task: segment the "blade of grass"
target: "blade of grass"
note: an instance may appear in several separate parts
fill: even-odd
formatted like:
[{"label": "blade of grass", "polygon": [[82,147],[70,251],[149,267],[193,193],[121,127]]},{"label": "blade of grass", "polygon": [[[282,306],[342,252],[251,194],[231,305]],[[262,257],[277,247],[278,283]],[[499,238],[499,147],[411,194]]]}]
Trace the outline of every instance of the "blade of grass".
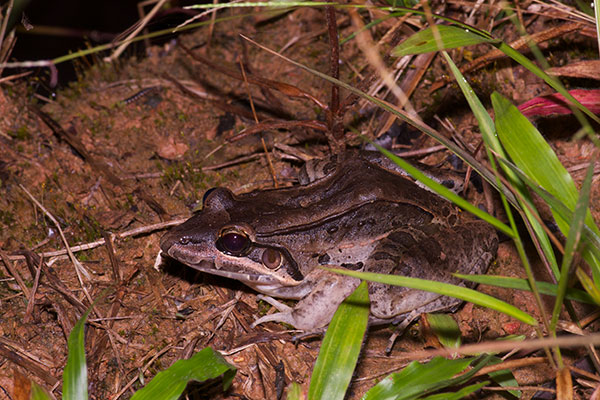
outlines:
[{"label": "blade of grass", "polygon": [[471,394],[477,391],[483,387],[489,385],[490,381],[483,381],[483,382],[470,385],[466,386],[462,388],[456,392],[451,393],[449,392],[441,393],[425,397],[423,400],[457,400],[462,399],[467,397]]},{"label": "blade of grass", "polygon": [[[494,122],[460,71],[453,62],[446,52],[442,52],[461,90],[476,118],[484,141],[486,145],[487,154],[493,169],[497,169],[495,160],[489,149],[493,149],[495,153],[507,158],[506,154],[497,136]],[[549,238],[541,225],[539,215],[535,211],[535,207],[531,198],[526,190],[524,190],[524,185],[515,173],[502,165],[504,172],[509,180],[517,190],[521,192],[522,199],[518,198],[519,209],[530,222],[533,232],[538,239],[542,252],[541,257],[543,257],[556,276],[558,273],[558,265]],[[518,237],[518,231],[515,226],[512,210],[508,207],[503,191],[499,191],[504,208],[516,237]],[[502,187],[500,179],[496,177],[497,186]],[[525,266],[529,264],[528,260],[522,260]]]},{"label": "blade of grass", "polygon": [[343,399],[350,381],[357,362],[364,335],[366,331],[369,314],[369,306],[368,287],[366,282],[362,282],[358,287],[338,308],[328,328],[319,352],[312,375],[309,389],[308,398],[313,400],[322,399],[328,400]]},{"label": "blade of grass", "polygon": [[565,246],[565,252],[562,262],[560,279],[558,285],[558,290],[552,315],[550,327],[553,332],[555,332],[556,327],[566,292],[570,276],[569,271],[571,264],[580,241],[582,229],[585,222],[585,218],[588,211],[590,196],[591,185],[594,173],[594,168],[596,159],[595,155],[591,161],[581,188],[578,201],[576,205]]},{"label": "blade of grass", "polygon": [[579,280],[583,287],[586,291],[594,300],[597,305],[600,305],[600,289],[596,286],[592,280],[581,268],[577,268],[576,273]]},{"label": "blade of grass", "polygon": [[[500,162],[508,167],[519,176],[520,179],[522,180],[533,190],[564,220],[571,220],[573,217],[573,212],[563,203],[528,177],[516,166],[508,160],[498,157]],[[600,237],[591,229],[587,225],[583,225],[583,237],[589,247],[589,250],[594,252],[596,258],[600,258]]]},{"label": "blade of grass", "polygon": [[[498,287],[521,290],[527,291],[531,291],[531,287],[527,279],[493,275],[476,275],[454,274],[452,275],[465,280],[483,284]],[[572,288],[567,288],[565,295],[567,299],[588,304],[599,304],[594,301],[594,298],[584,291],[579,290]],[[558,286],[555,284],[540,281],[536,281],[536,285],[541,294],[553,296],[557,295]]]},{"label": "blade of grass", "polygon": [[76,323],[69,335],[68,342],[68,353],[67,362],[63,374],[63,400],[88,400],[87,385],[88,387],[87,376],[87,372],[84,343],[85,325],[87,318],[92,310],[91,306]]},{"label": "blade of grass", "polygon": [[485,294],[479,292],[475,290],[459,286],[440,282],[402,276],[381,274],[365,272],[359,272],[335,268],[320,267],[328,271],[361,279],[376,282],[432,292],[442,295],[460,299],[466,301],[488,308],[501,312],[529,325],[537,326],[538,324],[535,318],[513,306],[507,303]]},{"label": "blade of grass", "polygon": [[137,391],[131,398],[131,400],[150,400],[154,399],[169,400],[175,400],[179,398],[185,389],[189,381],[203,382],[221,377],[223,378],[222,390],[226,390],[231,384],[236,372],[236,368],[227,363],[220,353],[215,352],[212,348],[208,347],[194,354],[190,359],[181,359],[177,361],[167,369],[158,373],[145,387]]},{"label": "blade of grass", "polygon": [[441,184],[428,177],[417,169],[404,160],[378,145],[374,144],[380,152],[393,161],[403,169],[411,176],[431,189],[437,194],[447,199],[465,210],[486,221],[510,237],[514,237],[514,232],[512,229],[490,214],[473,205]]},{"label": "blade of grass", "polygon": [[[472,376],[489,362],[491,355],[486,355],[481,357],[450,360],[440,357],[435,357],[431,361],[422,364],[416,361],[411,363],[401,371],[388,376],[371,389],[363,396],[362,400],[394,399],[398,400],[419,399],[431,393],[445,388],[462,384],[468,381]],[[469,365],[473,365],[469,371],[461,374]]]},{"label": "blade of grass", "polygon": [[[572,219],[573,212],[560,201],[553,196],[534,182],[528,177],[517,167],[513,163],[499,157],[499,161],[506,165],[519,175],[522,180],[550,205],[551,209],[557,212],[564,220],[568,220]],[[589,227],[584,224],[582,229],[583,237],[586,246],[585,251],[591,253],[596,259],[600,259],[600,237]],[[580,282],[586,291],[594,300],[595,304],[600,304],[600,289],[586,274],[579,266],[576,270],[576,274]],[[592,274],[595,274],[595,269],[592,268]],[[596,282],[599,281],[595,275]]]},{"label": "blade of grass", "polygon": [[511,203],[516,204],[516,199],[510,191],[497,187],[494,174],[486,169],[485,166],[468,153],[446,138],[442,135],[438,134],[434,129],[419,121],[414,120],[407,114],[393,105],[385,101],[378,99],[363,92],[346,83],[310,68],[278,53],[254,41],[245,35],[241,34],[240,36],[251,43],[267,52],[288,62],[293,65],[305,70],[312,74],[341,87],[356,95],[369,101],[386,111],[390,112],[403,121],[418,129],[443,145],[472,167],[487,181],[498,190],[503,190],[503,192]]},{"label": "blade of grass", "polygon": [[[497,137],[494,123],[466,80],[446,52],[442,52],[462,91],[478,121],[486,147],[487,154],[493,169],[497,171],[496,162],[489,149],[493,149],[504,156],[504,150]],[[556,275],[558,271],[557,263],[549,239],[540,223],[540,218],[524,185],[512,171],[508,171],[508,178],[518,192],[517,199],[519,203],[521,215],[529,221],[527,225],[531,235],[538,239],[535,243],[539,244],[540,256]],[[548,330],[549,322],[541,297],[537,288],[531,266],[518,231],[512,211],[503,192],[499,191],[501,195],[501,199],[513,233],[512,237],[531,286],[544,325]],[[503,187],[500,178],[496,176],[497,187]]]},{"label": "blade of grass", "polygon": [[44,388],[33,381],[31,381],[31,391],[30,395],[29,400],[51,400],[53,399]]},{"label": "blade of grass", "polygon": [[305,400],[305,398],[302,393],[302,389],[300,385],[296,382],[292,382],[288,387],[287,390],[287,394],[285,398],[287,400]]},{"label": "blade of grass", "polygon": [[419,54],[460,47],[484,43],[499,41],[494,39],[486,38],[480,35],[474,34],[462,28],[445,25],[437,25],[436,28],[438,30],[442,44],[442,48],[439,47],[433,33],[432,28],[427,28],[412,35],[395,48],[393,49],[392,54],[398,57],[415,54]]},{"label": "blade of grass", "polygon": [[424,317],[434,333],[442,345],[448,348],[458,348],[461,344],[461,332],[459,327],[455,320],[449,314],[425,314]]},{"label": "blade of grass", "polygon": [[[520,169],[535,182],[565,204],[569,209],[574,210],[578,197],[577,189],[572,179],[551,148],[534,126],[521,114],[517,108],[495,91],[492,95],[492,101],[496,116],[496,125],[498,136],[507,152],[516,165]],[[594,271],[595,277],[600,277],[600,263],[593,253],[586,249],[582,253]],[[561,231],[567,236],[569,231],[569,220],[565,220],[551,207],[552,212]],[[598,234],[600,233],[589,211],[587,211],[585,221],[587,226]]]},{"label": "blade of grass", "polygon": [[[508,368],[503,370],[493,371],[488,374],[491,379],[499,385],[504,387],[508,386],[513,387],[518,387],[518,383],[513,374]],[[517,390],[508,390],[506,391],[517,399],[521,398],[521,391]],[[495,365],[504,361],[501,358],[493,356],[490,361],[490,365]]]}]

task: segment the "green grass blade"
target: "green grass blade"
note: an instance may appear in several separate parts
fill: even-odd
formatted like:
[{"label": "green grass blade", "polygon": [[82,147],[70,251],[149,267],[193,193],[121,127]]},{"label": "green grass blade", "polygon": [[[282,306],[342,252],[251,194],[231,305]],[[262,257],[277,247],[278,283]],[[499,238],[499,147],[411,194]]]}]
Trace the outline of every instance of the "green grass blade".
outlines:
[{"label": "green grass blade", "polygon": [[[495,123],[466,80],[446,52],[442,52],[463,94],[476,118],[485,143],[488,156],[493,168],[496,169],[496,165],[490,149],[502,157],[508,158],[496,134]],[[517,200],[524,217],[528,220],[533,231],[537,238],[545,258],[556,276],[559,273],[558,266],[550,240],[545,232],[528,191],[524,190],[524,185],[518,177],[513,171],[501,164],[501,166],[508,179],[514,187],[520,189],[521,199]],[[511,210],[506,203],[506,199],[503,197],[502,200],[507,214],[511,222],[511,226],[514,230],[514,221]],[[497,186],[502,187],[501,181],[497,178]],[[503,190],[498,192],[504,197]],[[528,265],[527,261],[523,260],[524,265]],[[515,228],[515,237],[518,233]]]},{"label": "green grass blade", "polygon": [[85,323],[92,308],[90,307],[77,322],[70,333],[68,340],[68,355],[66,364],[63,375],[63,400],[88,400],[87,388],[88,384],[87,379],[87,372],[84,343],[84,333]]},{"label": "green grass blade", "polygon": [[550,76],[534,63],[509,45],[503,42],[497,42],[497,48],[508,56],[546,82],[550,86],[565,97],[570,102],[583,112],[591,119],[600,124],[600,118],[593,113],[570,94],[555,77]]},{"label": "green grass blade", "polygon": [[[541,197],[563,220],[567,221],[573,219],[573,212],[558,199],[536,183],[522,172],[519,168],[506,159],[498,158],[500,162],[508,167],[517,174],[522,181],[523,181]],[[593,230],[586,225],[583,225],[583,238],[585,241],[589,251],[593,252],[596,258],[600,259],[600,236]]]},{"label": "green grass blade", "polygon": [[[363,396],[362,400],[374,400],[393,399],[398,400],[419,399],[429,394],[451,386],[463,384],[488,363],[491,356],[487,355],[482,357],[450,360],[438,356],[426,363],[412,362],[401,371],[390,375],[376,385]],[[469,365],[473,365],[471,370],[458,376],[457,375],[466,369]]]},{"label": "green grass blade", "polygon": [[432,292],[442,295],[460,299],[466,301],[501,312],[529,325],[537,326],[538,324],[535,318],[511,305],[495,298],[472,289],[446,283],[402,276],[353,271],[342,269],[321,267],[328,271],[361,279],[376,282]]},{"label": "green grass blade", "polygon": [[[476,275],[454,274],[453,275],[461,279],[492,286],[527,291],[531,291],[531,287],[526,279],[493,275]],[[568,287],[565,294],[567,299],[583,303],[600,305],[600,303],[597,303],[592,296],[584,291]],[[556,296],[557,294],[558,286],[555,284],[540,281],[536,281],[536,285],[540,293],[545,295]]]},{"label": "green grass blade", "polygon": [[[506,387],[518,387],[519,385],[512,372],[508,368],[503,370],[488,372],[488,376],[495,382],[501,386]],[[493,356],[490,361],[490,365],[495,365],[500,363],[503,361],[500,357]],[[516,398],[521,398],[521,391],[517,390],[507,390],[507,392]]]},{"label": "green grass blade", "polygon": [[595,285],[591,278],[581,269],[577,267],[576,274],[579,280],[583,287],[586,291],[594,300],[596,304],[600,305],[600,291],[597,285]]},{"label": "green grass blade", "polygon": [[465,398],[490,383],[490,381],[484,381],[484,382],[473,384],[460,389],[456,392],[450,393],[449,392],[437,394],[425,397],[423,400],[457,400]]},{"label": "green grass blade", "polygon": [[188,6],[185,8],[194,9],[213,9],[236,8],[243,8],[266,7],[270,8],[293,7],[312,7],[332,5],[331,3],[325,2],[299,1],[295,1],[279,0],[281,1],[257,2],[221,3],[199,4]]},{"label": "green grass blade", "polygon": [[433,332],[444,347],[451,348],[458,348],[461,344],[461,332],[459,327],[455,320],[449,314],[425,314],[424,317]]},{"label": "green grass blade", "polygon": [[302,394],[302,389],[300,385],[296,382],[292,382],[288,387],[287,389],[287,393],[285,399],[288,400],[303,400],[305,399],[303,395]]},{"label": "green grass blade", "polygon": [[[550,240],[543,227],[532,200],[525,186],[512,171],[506,169],[501,165],[512,187],[515,191],[521,216],[528,221],[527,228],[534,241],[542,259],[552,270],[554,274],[559,274],[558,266]],[[443,53],[464,95],[477,118],[485,144],[485,148],[492,167],[496,172],[498,168],[492,150],[501,155],[506,155],[497,136],[495,126],[488,113],[458,69],[447,54]],[[511,227],[514,233],[513,238],[514,243],[531,286],[535,300],[541,312],[542,322],[548,327],[548,320],[542,300],[535,284],[535,279],[517,227],[513,212],[503,191],[500,191],[502,203]],[[496,178],[498,187],[503,187],[498,175]]]},{"label": "green grass blade", "polygon": [[308,396],[310,400],[330,400],[343,399],[350,381],[357,362],[368,321],[369,313],[369,306],[368,287],[366,282],[362,282],[358,287],[338,308],[328,328],[319,352],[311,378]]},{"label": "green grass blade", "polygon": [[33,381],[29,381],[31,382],[31,390],[29,400],[51,400],[53,399],[44,388]]},{"label": "green grass blade", "polygon": [[384,155],[392,160],[414,178],[428,187],[441,196],[449,200],[460,207],[489,223],[510,237],[514,236],[513,230],[505,224],[490,214],[473,205],[441,184],[428,177],[417,169],[401,158],[381,147],[377,145],[376,146]]},{"label": "green grass blade", "polygon": [[[498,135],[505,149],[518,168],[535,182],[566,205],[570,210],[574,209],[578,199],[578,192],[572,179],[560,162],[552,149],[537,130],[519,111],[516,107],[495,91],[492,95],[492,101],[496,117],[496,126]],[[596,276],[600,276],[600,260],[596,258],[593,252],[586,248],[583,253],[585,259],[591,266]],[[570,220],[563,219],[551,206],[551,210],[558,225],[563,234],[568,237]],[[587,211],[585,221],[587,226],[598,234],[600,232],[594,222],[590,212]]]},{"label": "green grass blade", "polygon": [[594,15],[596,24],[596,30],[597,40],[600,44],[600,1],[598,0],[594,0]]},{"label": "green grass blade", "polygon": [[466,79],[446,52],[442,52],[443,55],[454,76],[454,77],[477,120],[483,139],[490,148],[501,150],[500,143],[496,137],[494,121],[478,98]]},{"label": "green grass blade", "polygon": [[573,181],[558,159],[555,153],[534,126],[519,112],[520,111],[499,93],[495,92],[491,95],[496,119],[497,134],[507,152],[516,165],[528,176],[553,195],[566,204],[569,208],[573,209],[577,201],[578,193]]},{"label": "green grass blade", "polygon": [[478,44],[486,42],[494,42],[495,40],[478,35],[459,27],[444,25],[437,25],[436,28],[439,34],[443,48],[440,49],[434,36],[434,32],[432,28],[427,28],[414,34],[392,50],[392,55],[397,56],[402,56],[414,54],[419,54],[460,47]]},{"label": "green grass blade", "polygon": [[359,90],[348,84],[302,64],[280,54],[254,41],[246,36],[240,35],[245,39],[256,46],[275,56],[280,58],[291,64],[342,88],[343,88],[354,94],[369,101],[382,109],[391,113],[400,119],[426,134],[442,144],[472,167],[487,181],[498,190],[502,190],[509,201],[514,204],[517,204],[515,197],[511,192],[497,186],[494,174],[490,171],[480,162],[471,155],[443,136],[438,134],[435,130],[423,123],[413,119],[407,114],[393,105],[385,101],[378,99]]},{"label": "green grass blade", "polygon": [[579,199],[576,205],[565,246],[565,251],[562,262],[560,279],[558,285],[558,292],[556,298],[550,327],[553,332],[555,330],[564,299],[570,277],[569,271],[573,259],[581,238],[581,234],[589,204],[592,179],[594,174],[595,158],[593,158],[589,166],[580,191]]},{"label": "green grass blade", "polygon": [[192,380],[198,382],[202,382],[218,378],[223,376],[223,390],[225,390],[230,386],[237,369],[226,362],[220,353],[214,351],[209,346],[188,359],[181,359],[177,361],[167,369],[157,374],[146,386],[135,393],[131,398],[133,400],[150,400],[154,399],[167,400],[174,400],[178,399],[186,387],[188,382]]}]

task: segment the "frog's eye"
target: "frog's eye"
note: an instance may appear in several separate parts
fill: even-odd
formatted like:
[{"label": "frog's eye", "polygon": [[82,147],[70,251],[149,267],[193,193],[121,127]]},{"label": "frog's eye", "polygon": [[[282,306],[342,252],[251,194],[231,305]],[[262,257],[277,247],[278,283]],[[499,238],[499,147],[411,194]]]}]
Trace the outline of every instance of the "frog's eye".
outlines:
[{"label": "frog's eye", "polygon": [[262,254],[261,258],[263,265],[272,270],[276,269],[280,267],[282,261],[282,257],[280,252],[274,249],[266,248]]},{"label": "frog's eye", "polygon": [[244,255],[249,248],[251,244],[251,240],[244,233],[237,231],[226,231],[222,232],[216,243],[218,249],[223,252],[230,255],[236,256],[240,256]]}]

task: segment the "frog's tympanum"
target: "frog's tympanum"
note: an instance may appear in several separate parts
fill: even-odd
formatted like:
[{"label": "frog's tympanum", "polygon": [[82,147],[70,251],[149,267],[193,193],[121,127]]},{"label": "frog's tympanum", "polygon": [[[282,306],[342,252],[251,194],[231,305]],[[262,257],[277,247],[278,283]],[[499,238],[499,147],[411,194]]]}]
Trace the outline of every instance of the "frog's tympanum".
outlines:
[{"label": "frog's tympanum", "polygon": [[[161,240],[161,250],[172,258],[200,271],[237,280],[270,297],[265,298],[280,311],[260,318],[255,322],[281,321],[303,330],[313,330],[329,323],[337,307],[359,284],[360,280],[323,271],[319,265],[362,271],[407,276],[464,285],[450,274],[456,272],[467,274],[485,273],[497,250],[498,240],[494,230],[486,223],[460,211],[449,202],[420,187],[399,173],[399,167],[379,154],[354,152],[340,156],[325,164],[320,174],[304,173],[306,184],[294,187],[259,191],[238,195],[225,188],[212,189],[205,197],[202,210],[181,225],[168,232]],[[399,322],[411,315],[455,308],[461,301],[432,293],[368,282],[372,322]],[[300,300],[291,308],[271,298]]]}]

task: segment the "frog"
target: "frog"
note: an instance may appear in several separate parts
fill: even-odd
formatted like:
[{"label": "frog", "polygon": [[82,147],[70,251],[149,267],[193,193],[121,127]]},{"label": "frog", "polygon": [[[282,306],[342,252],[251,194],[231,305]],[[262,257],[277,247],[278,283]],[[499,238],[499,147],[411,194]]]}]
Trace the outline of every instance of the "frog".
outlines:
[{"label": "frog", "polygon": [[[201,210],[182,224],[173,228],[162,237],[160,244],[162,254],[198,271],[239,281],[261,294],[261,298],[275,307],[278,311],[255,319],[254,326],[268,322],[283,322],[303,331],[314,331],[328,326],[338,306],[361,284],[359,279],[332,273],[321,266],[358,271],[397,275],[433,280],[469,287],[474,285],[456,278],[452,273],[471,274],[484,274],[495,257],[498,246],[498,235],[489,224],[459,209],[450,202],[423,188],[407,177],[401,168],[378,152],[359,151],[342,153],[321,163],[308,164],[301,176],[299,185],[281,188],[258,190],[237,195],[225,187],[217,187],[206,192]],[[461,304],[461,300],[423,291],[368,281],[370,304],[370,324],[410,322],[422,313],[454,310]],[[280,300],[298,300],[293,307]]]}]

